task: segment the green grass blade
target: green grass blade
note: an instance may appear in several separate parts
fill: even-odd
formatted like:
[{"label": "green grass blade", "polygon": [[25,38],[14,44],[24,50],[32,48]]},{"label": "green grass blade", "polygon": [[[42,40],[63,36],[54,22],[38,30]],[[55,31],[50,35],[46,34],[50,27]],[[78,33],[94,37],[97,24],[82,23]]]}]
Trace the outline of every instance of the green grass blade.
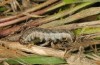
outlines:
[{"label": "green grass blade", "polygon": [[31,57],[26,57],[14,59],[10,59],[6,61],[10,64],[19,64],[20,61],[20,63],[31,64],[58,64],[65,63],[67,62],[63,59],[54,57],[50,57],[38,56],[29,56]]},{"label": "green grass blade", "polygon": [[89,27],[91,28],[87,27],[83,27],[85,28],[81,28],[74,30],[74,31],[76,35],[87,34],[95,33],[99,33],[100,31],[100,27],[93,27],[95,28]]},{"label": "green grass blade", "polygon": [[0,12],[5,11],[7,9],[4,7],[0,7]]},{"label": "green grass blade", "polygon": [[75,3],[87,2],[100,2],[100,0],[63,0],[64,2],[68,4]]}]

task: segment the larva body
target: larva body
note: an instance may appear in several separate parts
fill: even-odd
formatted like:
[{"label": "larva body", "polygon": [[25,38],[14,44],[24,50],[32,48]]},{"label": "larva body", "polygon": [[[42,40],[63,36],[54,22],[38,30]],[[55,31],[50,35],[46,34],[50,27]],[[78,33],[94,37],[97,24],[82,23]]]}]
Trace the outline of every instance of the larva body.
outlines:
[{"label": "larva body", "polygon": [[33,40],[37,38],[41,39],[39,40],[41,41],[45,40],[46,42],[51,41],[56,42],[57,40],[61,41],[59,40],[66,39],[68,41],[72,41],[73,37],[72,39],[73,36],[72,36],[71,32],[64,30],[59,30],[49,29],[37,28],[31,27],[33,28],[30,28],[24,31],[21,37],[20,38],[20,42],[23,43],[28,43]]}]

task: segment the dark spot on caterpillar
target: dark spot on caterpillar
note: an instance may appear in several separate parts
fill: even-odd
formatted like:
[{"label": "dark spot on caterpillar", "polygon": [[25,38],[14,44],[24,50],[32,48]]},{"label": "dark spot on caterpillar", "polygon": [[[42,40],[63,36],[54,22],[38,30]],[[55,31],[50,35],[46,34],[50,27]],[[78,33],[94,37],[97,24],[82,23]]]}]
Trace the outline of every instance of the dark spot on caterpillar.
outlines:
[{"label": "dark spot on caterpillar", "polygon": [[27,43],[28,43],[33,40],[37,38],[39,38],[41,43],[43,41],[45,40],[46,42],[51,41],[56,42],[57,40],[61,41],[60,40],[62,41],[64,39],[69,42],[72,42],[73,41],[73,37],[74,37],[72,33],[69,31],[67,31],[63,29],[49,29],[37,28],[34,27],[27,29],[24,31],[23,32],[22,36],[20,38],[20,43],[24,44]]}]

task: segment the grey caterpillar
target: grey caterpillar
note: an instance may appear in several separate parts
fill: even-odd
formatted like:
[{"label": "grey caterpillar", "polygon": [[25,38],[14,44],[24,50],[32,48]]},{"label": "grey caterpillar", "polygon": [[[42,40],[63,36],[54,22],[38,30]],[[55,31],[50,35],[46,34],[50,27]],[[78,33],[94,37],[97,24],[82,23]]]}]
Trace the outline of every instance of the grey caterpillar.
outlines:
[{"label": "grey caterpillar", "polygon": [[49,29],[39,28],[31,27],[33,28],[26,29],[21,36],[19,40],[20,40],[21,43],[25,44],[30,42],[31,41],[36,39],[36,38],[40,39],[40,42],[44,40],[47,42],[50,41],[57,42],[57,40],[62,41],[64,39],[66,39],[69,43],[69,41],[72,42],[73,40],[73,34],[69,31],[67,31],[63,29]]}]

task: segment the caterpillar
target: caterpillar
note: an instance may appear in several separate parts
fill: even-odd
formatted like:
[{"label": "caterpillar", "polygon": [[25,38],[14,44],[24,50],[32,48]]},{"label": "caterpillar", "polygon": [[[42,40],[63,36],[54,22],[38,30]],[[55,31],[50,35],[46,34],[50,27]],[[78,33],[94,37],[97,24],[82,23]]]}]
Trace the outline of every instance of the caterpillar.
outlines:
[{"label": "caterpillar", "polygon": [[69,42],[73,41],[73,34],[69,31],[67,31],[63,29],[49,29],[39,28],[33,27],[28,29],[27,28],[24,32],[23,30],[23,33],[20,38],[20,40],[19,38],[20,43],[26,44],[33,40],[37,38],[40,39],[40,42],[44,40],[47,42],[50,41],[57,42],[59,39],[59,41],[65,39]]}]

